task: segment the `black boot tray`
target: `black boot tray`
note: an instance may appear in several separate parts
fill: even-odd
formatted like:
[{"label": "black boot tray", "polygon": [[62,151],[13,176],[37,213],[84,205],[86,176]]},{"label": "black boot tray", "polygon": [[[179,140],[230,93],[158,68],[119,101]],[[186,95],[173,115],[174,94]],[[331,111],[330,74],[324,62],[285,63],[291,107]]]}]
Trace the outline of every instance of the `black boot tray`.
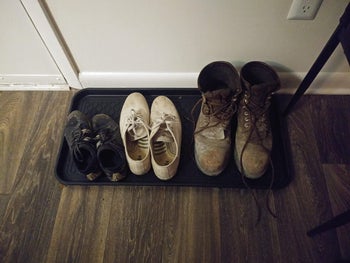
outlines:
[{"label": "black boot tray", "polygon": [[[250,188],[268,189],[273,179],[272,189],[278,189],[287,186],[291,180],[287,163],[285,140],[283,134],[287,133],[281,114],[282,110],[277,103],[278,95],[273,97],[271,109],[271,118],[273,137],[273,144],[272,157],[273,169],[269,168],[265,175],[256,180],[244,179],[237,169],[233,155],[232,160],[224,172],[217,176],[208,176],[200,172],[196,165],[193,148],[193,137],[194,125],[191,114],[192,108],[201,97],[198,89],[187,88],[165,89],[104,89],[100,88],[96,89],[87,88],[76,93],[72,100],[69,112],[75,110],[79,110],[84,113],[90,118],[96,114],[101,113],[109,115],[118,123],[121,109],[126,98],[131,93],[137,91],[144,95],[150,106],[154,98],[160,95],[164,95],[171,99],[175,105],[181,118],[182,124],[182,144],[180,162],[177,173],[173,178],[167,181],[162,181],[155,176],[152,170],[148,173],[139,177],[130,172],[124,180],[117,182],[111,182],[105,177],[101,177],[94,181],[89,181],[76,169],[69,152],[68,146],[63,135],[55,170],[57,179],[63,184],[68,185],[132,185],[165,186],[183,186],[216,187],[246,188],[248,183]],[[236,121],[232,125],[232,152],[233,152]],[[196,122],[200,107],[199,104],[194,114],[194,122]]]}]

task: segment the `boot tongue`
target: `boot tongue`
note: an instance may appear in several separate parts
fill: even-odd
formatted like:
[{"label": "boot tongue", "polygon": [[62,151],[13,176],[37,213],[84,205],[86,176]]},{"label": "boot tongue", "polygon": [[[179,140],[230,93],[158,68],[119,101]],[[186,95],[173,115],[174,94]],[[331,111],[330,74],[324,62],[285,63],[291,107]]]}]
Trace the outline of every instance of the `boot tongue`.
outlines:
[{"label": "boot tongue", "polygon": [[277,90],[278,85],[275,84],[277,83],[263,83],[265,84],[254,85],[250,86],[250,100],[255,104],[263,108],[266,102],[267,97],[271,95],[271,93]]},{"label": "boot tongue", "polygon": [[[209,91],[205,93],[205,99],[211,107],[210,107],[213,112],[209,110],[208,106],[204,106],[203,111],[207,114],[212,114],[220,109],[224,110],[226,109],[222,109],[223,106],[228,103],[228,102],[232,96],[231,97],[232,90],[227,88],[223,88],[212,91]],[[219,119],[215,116],[211,117],[214,119],[214,124],[215,122],[218,124],[213,127],[210,127],[206,128],[202,131],[202,135],[210,139],[225,139],[225,128],[221,127],[220,122],[224,121]],[[220,115],[220,112],[217,112],[218,115]]]},{"label": "boot tongue", "polygon": [[222,88],[222,89],[215,90],[213,91],[209,91],[204,94],[204,100],[211,106],[207,107],[207,104],[203,109],[204,113],[207,114],[211,114],[216,111],[221,109],[224,105],[228,103],[231,97],[231,90],[226,88]]},{"label": "boot tongue", "polygon": [[204,130],[203,129],[202,135],[209,139],[214,139],[221,140],[225,139],[225,132],[223,128],[219,127],[211,127]]},{"label": "boot tongue", "polygon": [[232,89],[224,88],[220,88],[222,89],[212,90],[214,91],[209,91],[205,93],[205,98],[208,100],[212,101],[216,101],[221,102],[219,101],[227,100],[227,99],[230,95],[232,91],[230,90]]},{"label": "boot tongue", "polygon": [[252,94],[255,94],[259,96],[266,95],[271,93],[277,90],[278,88],[278,84],[274,82],[269,82],[271,83],[266,83],[251,85],[250,90]]}]

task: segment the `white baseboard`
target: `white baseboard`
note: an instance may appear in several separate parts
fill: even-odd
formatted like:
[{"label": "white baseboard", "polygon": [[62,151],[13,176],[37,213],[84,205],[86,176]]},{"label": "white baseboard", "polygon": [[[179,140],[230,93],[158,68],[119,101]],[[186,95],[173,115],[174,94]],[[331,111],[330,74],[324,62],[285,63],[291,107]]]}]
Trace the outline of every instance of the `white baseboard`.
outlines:
[{"label": "white baseboard", "polygon": [[60,75],[51,75],[29,74],[0,74],[0,90],[68,90],[69,87],[64,78]]},{"label": "white baseboard", "polygon": [[[308,94],[321,94],[338,95],[350,95],[350,72],[320,72],[310,86],[306,92]],[[279,92],[281,93],[294,94],[294,93],[305,76],[307,74],[304,72],[291,73],[279,72],[280,80],[281,78],[282,88]]]},{"label": "white baseboard", "polygon": [[162,88],[192,88],[197,86],[197,81],[198,73],[188,72],[177,72],[173,73],[155,72],[81,72],[79,76],[80,81],[84,88],[90,87],[95,88],[99,87],[108,88]]},{"label": "white baseboard", "polygon": [[[79,78],[84,88],[163,88],[197,88],[197,83],[198,73],[192,72],[158,73],[136,72],[83,72],[79,74]],[[310,94],[350,94],[350,72],[339,72],[335,73],[321,72],[314,81],[307,91]],[[279,72],[282,84],[282,89],[278,92],[283,93],[289,93],[293,94],[306,74],[307,73],[301,72],[295,73]]]},{"label": "white baseboard", "polygon": [[[84,88],[175,88],[197,88],[197,83],[198,73],[194,72],[189,72],[159,73],[155,72],[151,73],[147,72],[83,72],[79,74],[79,78]],[[6,75],[2,74],[0,77],[0,90],[69,90],[68,85],[61,75],[22,75],[18,74]],[[333,73],[325,72],[321,72],[317,77],[309,88],[306,93],[311,94],[345,94],[350,95],[350,72],[339,72]],[[293,94],[307,73],[301,72],[294,73],[278,72],[282,85],[282,89],[278,93],[284,93]]]},{"label": "white baseboard", "polygon": [[0,83],[0,91],[65,91],[69,90],[69,86],[67,85],[23,85],[1,85]]}]

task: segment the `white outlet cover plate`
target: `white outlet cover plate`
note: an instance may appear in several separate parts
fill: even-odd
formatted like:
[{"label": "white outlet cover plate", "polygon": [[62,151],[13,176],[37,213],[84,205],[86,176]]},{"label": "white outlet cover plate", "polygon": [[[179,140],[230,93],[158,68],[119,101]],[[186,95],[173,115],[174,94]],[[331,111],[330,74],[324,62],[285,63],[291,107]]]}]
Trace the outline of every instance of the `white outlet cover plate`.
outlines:
[{"label": "white outlet cover plate", "polygon": [[293,0],[291,7],[287,16],[288,21],[289,20],[313,20],[315,17],[321,5],[323,0]]}]

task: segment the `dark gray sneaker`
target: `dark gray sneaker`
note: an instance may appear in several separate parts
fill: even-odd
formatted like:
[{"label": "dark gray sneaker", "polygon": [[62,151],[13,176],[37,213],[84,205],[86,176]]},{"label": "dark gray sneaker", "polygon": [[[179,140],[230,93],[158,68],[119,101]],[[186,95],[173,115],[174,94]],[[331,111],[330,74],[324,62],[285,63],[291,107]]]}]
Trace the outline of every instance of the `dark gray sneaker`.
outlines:
[{"label": "dark gray sneaker", "polygon": [[123,145],[118,124],[110,117],[105,114],[96,114],[92,119],[92,127],[96,134],[95,141],[96,139],[97,157],[98,161],[101,169],[111,181],[117,181],[121,180],[126,177],[127,171],[127,167],[125,154]]},{"label": "dark gray sneaker", "polygon": [[76,110],[70,113],[67,118],[67,121],[64,132],[64,135],[68,144],[73,161],[79,171],[85,175],[87,179],[91,181],[94,180],[102,174],[99,168],[97,160],[95,144],[93,138],[93,133],[89,119],[81,112]]}]

